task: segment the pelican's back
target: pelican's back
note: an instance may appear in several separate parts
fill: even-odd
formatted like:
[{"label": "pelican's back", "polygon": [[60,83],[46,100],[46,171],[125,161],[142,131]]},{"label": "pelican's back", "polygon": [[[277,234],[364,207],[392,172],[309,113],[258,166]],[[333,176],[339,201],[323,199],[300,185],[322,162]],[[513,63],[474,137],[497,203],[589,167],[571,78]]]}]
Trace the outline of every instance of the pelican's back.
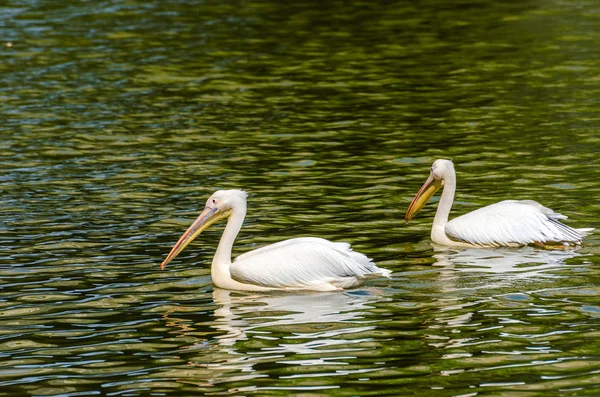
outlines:
[{"label": "pelican's back", "polygon": [[390,271],[376,266],[368,257],[351,249],[348,243],[334,243],[324,239],[323,238],[299,238],[287,240],[240,255],[230,267],[231,277],[240,282],[278,288],[300,289],[305,288],[328,290],[351,287],[360,284],[363,279],[370,277],[388,276]]},{"label": "pelican's back", "polygon": [[451,239],[479,246],[522,246],[537,243],[548,244],[557,243],[580,244],[584,236],[582,231],[569,227],[558,220],[566,217],[532,200],[507,200],[484,207],[456,218],[448,222],[445,227],[445,232]]}]

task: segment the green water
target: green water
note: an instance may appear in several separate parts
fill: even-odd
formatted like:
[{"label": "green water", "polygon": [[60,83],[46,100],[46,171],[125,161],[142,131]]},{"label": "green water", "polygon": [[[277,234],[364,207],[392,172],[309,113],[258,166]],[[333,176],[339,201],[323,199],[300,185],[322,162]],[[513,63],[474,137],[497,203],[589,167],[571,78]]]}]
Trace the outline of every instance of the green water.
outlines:
[{"label": "green water", "polygon": [[[211,1],[9,1],[0,7],[0,189],[2,196],[0,233],[0,396],[188,396],[192,395],[407,396],[600,396],[599,238],[592,234],[577,251],[521,249],[434,251],[428,238],[436,203],[430,204],[407,225],[403,215],[436,158],[452,158],[459,178],[454,215],[504,199],[533,199],[568,216],[573,227],[598,227],[600,128],[600,5],[594,0],[341,2]],[[214,289],[208,271],[223,226],[210,228],[162,272],[158,266],[214,190],[238,187],[249,191],[248,216],[234,248],[234,255],[287,238],[312,235],[347,242],[393,272],[391,280],[378,280],[346,293],[246,294]]]}]

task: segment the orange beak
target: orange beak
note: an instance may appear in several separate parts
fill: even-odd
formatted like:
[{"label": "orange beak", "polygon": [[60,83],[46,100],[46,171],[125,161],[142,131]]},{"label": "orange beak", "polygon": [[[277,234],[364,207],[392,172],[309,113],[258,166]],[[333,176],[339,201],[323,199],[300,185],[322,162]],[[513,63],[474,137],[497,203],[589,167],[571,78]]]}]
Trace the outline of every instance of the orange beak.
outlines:
[{"label": "orange beak", "polygon": [[214,208],[206,207],[198,217],[180,238],[160,266],[161,270],[173,259],[204,230],[217,221],[225,217],[229,216],[230,212],[229,211],[223,212],[218,208]]},{"label": "orange beak", "polygon": [[406,213],[405,218],[406,223],[413,218],[425,205],[429,200],[438,190],[442,188],[443,184],[441,180],[435,180],[431,174],[424,184],[420,189],[412,201]]}]

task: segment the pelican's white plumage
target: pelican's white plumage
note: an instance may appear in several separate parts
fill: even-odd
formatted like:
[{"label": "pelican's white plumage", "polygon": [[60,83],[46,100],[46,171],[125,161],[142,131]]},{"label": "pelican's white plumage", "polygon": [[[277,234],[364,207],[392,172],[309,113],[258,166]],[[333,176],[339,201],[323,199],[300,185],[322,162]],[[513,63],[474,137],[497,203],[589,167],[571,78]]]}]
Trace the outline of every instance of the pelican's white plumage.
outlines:
[{"label": "pelican's white plumage", "polygon": [[452,161],[439,159],[433,163],[429,177],[410,205],[406,215],[406,221],[410,220],[425,204],[430,197],[440,188],[444,188],[432,226],[431,237],[433,242],[451,246],[486,247],[538,245],[579,245],[584,237],[584,233],[594,229],[574,229],[562,223],[558,220],[568,218],[532,200],[507,200],[481,208],[448,221],[449,212],[452,206],[456,187],[456,177]]},{"label": "pelican's white plumage", "polygon": [[311,290],[326,291],[352,287],[359,285],[367,278],[376,277],[387,277],[392,272],[378,267],[366,256],[351,249],[349,244],[331,242],[325,239],[309,237],[291,239],[251,251],[239,256],[232,264],[231,255],[233,243],[242,226],[246,212],[246,193],[239,190],[224,190],[215,192],[208,200],[205,209],[175,245],[161,266],[161,269],[183,250],[193,239],[214,222],[223,218],[228,218],[227,224],[220,241],[211,266],[211,278],[216,286],[224,289],[254,291],[275,290]]}]

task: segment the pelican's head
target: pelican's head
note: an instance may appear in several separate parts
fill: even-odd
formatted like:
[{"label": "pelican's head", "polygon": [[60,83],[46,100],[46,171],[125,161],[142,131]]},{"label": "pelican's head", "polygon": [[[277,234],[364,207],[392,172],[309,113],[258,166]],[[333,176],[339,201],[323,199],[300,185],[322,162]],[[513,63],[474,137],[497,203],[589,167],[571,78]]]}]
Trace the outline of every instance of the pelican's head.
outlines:
[{"label": "pelican's head", "polygon": [[167,257],[160,266],[162,269],[173,259],[190,243],[203,231],[211,225],[221,219],[227,218],[233,213],[234,209],[245,210],[247,193],[240,190],[219,190],[212,194],[208,200],[203,211],[176,243]]},{"label": "pelican's head", "polygon": [[451,160],[437,159],[432,165],[429,177],[414,198],[409,207],[405,216],[405,221],[407,222],[413,218],[424,206],[433,195],[444,186],[444,180],[451,175],[454,175],[454,167]]}]

